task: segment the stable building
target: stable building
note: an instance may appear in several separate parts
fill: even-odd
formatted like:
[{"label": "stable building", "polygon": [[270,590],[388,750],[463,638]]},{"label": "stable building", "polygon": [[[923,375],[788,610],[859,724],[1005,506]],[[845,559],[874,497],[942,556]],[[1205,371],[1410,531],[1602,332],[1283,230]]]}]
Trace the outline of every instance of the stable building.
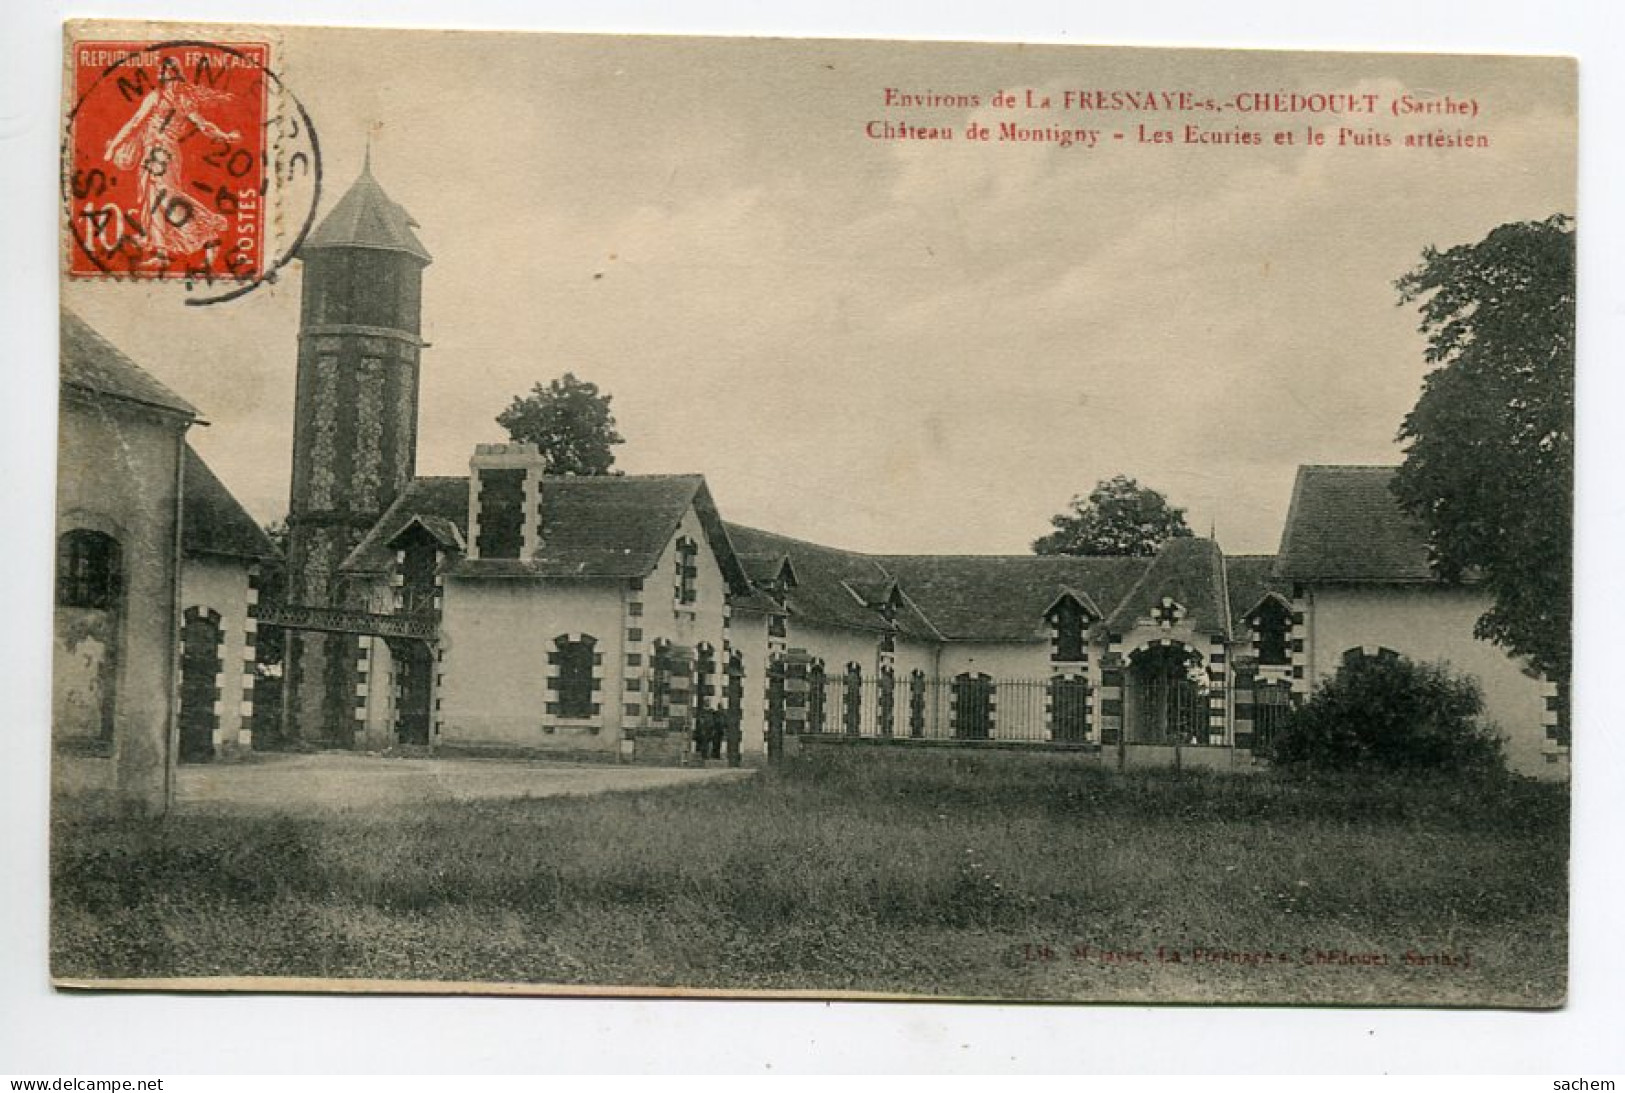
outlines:
[{"label": "stable building", "polygon": [[430,260],[411,219],[366,169],[306,243],[290,525],[289,600],[265,620],[289,628],[289,735],[330,745],[672,759],[717,754],[714,731],[734,741],[744,757],[770,755],[803,736],[1072,748],[1120,763],[1250,768],[1294,705],[1348,657],[1395,655],[1449,663],[1479,679],[1515,770],[1552,777],[1567,773],[1567,746],[1550,684],[1471,634],[1486,597],[1471,584],[1448,586],[1431,577],[1424,540],[1387,491],[1393,468],[1304,467],[1278,555],[1228,557],[1211,538],[1172,538],[1152,558],[863,555],[725,522],[700,476],[551,477],[532,446],[477,445],[466,477],[415,478],[421,276]]},{"label": "stable building", "polygon": [[160,383],[75,315],[65,310],[61,318],[60,392],[53,679],[53,740],[67,754],[114,757],[116,794],[125,808],[144,813],[161,812],[170,798],[177,752],[199,760],[251,742],[247,730],[252,700],[255,589],[261,564],[275,560],[275,547],[186,441],[187,431],[201,420],[195,407]]}]

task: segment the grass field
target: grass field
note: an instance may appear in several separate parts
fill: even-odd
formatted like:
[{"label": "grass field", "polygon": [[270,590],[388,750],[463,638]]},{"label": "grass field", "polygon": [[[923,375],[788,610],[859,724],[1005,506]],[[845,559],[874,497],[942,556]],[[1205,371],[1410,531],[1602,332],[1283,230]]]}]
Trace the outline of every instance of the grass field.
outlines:
[{"label": "grass field", "polygon": [[90,814],[57,815],[53,843],[53,970],[58,977],[300,976],[836,991],[1043,999],[1556,1006],[1565,992],[1568,823],[1567,788],[1516,781],[1449,784],[1348,779],[1330,782],[1152,772],[1120,775],[1056,757],[822,750],[743,782],[571,799],[431,803],[413,808],[286,817],[192,810],[149,824]]}]

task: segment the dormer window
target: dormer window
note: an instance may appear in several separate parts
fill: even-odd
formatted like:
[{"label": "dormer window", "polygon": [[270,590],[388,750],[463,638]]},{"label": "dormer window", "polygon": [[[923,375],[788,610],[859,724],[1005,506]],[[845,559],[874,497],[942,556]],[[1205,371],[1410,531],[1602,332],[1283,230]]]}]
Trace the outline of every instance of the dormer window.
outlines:
[{"label": "dormer window", "polygon": [[436,605],[436,572],[438,564],[438,546],[427,534],[418,534],[402,545],[400,557],[401,588],[399,610],[408,615],[432,611]]},{"label": "dormer window", "polygon": [[1065,662],[1074,662],[1084,659],[1085,633],[1088,620],[1083,608],[1068,598],[1057,605],[1053,621],[1055,632],[1054,660]]},{"label": "dormer window", "polygon": [[1247,621],[1251,630],[1259,664],[1269,666],[1282,666],[1290,663],[1290,647],[1291,613],[1289,607],[1281,600],[1273,595],[1265,598],[1248,617]]},{"label": "dormer window", "polygon": [[1064,588],[1045,611],[1044,617],[1050,626],[1052,662],[1081,664],[1088,659],[1088,635],[1090,624],[1101,616],[1084,594]]},{"label": "dormer window", "polygon": [[698,546],[694,540],[684,537],[677,540],[674,564],[674,594],[676,603],[681,606],[693,605],[697,602]]}]

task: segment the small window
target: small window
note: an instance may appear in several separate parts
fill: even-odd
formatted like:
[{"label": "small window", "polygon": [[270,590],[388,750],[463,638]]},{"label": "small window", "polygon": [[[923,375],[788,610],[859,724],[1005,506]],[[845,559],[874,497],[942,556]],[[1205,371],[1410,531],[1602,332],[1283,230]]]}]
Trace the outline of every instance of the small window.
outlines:
[{"label": "small window", "polygon": [[697,542],[685,537],[677,540],[675,562],[674,587],[676,602],[681,605],[692,605],[697,601],[698,551]]},{"label": "small window", "polygon": [[594,672],[594,652],[596,641],[593,637],[584,635],[574,640],[563,637],[557,639],[557,679],[558,713],[560,717],[575,719],[589,718],[595,715],[593,695],[595,685]]},{"label": "small window", "polygon": [[116,605],[121,585],[121,551],[117,540],[102,532],[80,528],[65,534],[59,539],[57,604],[66,607],[107,609]]}]

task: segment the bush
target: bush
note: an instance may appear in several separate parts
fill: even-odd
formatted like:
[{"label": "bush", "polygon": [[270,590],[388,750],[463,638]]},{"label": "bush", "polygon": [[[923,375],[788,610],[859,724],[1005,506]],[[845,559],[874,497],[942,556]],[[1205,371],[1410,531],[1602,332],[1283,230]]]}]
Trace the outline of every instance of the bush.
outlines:
[{"label": "bush", "polygon": [[1399,656],[1353,657],[1315,691],[1308,701],[1294,712],[1274,746],[1275,762],[1315,769],[1445,770],[1481,772],[1501,769],[1503,762],[1500,734],[1479,719],[1483,711],[1482,693],[1473,678],[1453,674],[1446,665],[1420,664]]}]

